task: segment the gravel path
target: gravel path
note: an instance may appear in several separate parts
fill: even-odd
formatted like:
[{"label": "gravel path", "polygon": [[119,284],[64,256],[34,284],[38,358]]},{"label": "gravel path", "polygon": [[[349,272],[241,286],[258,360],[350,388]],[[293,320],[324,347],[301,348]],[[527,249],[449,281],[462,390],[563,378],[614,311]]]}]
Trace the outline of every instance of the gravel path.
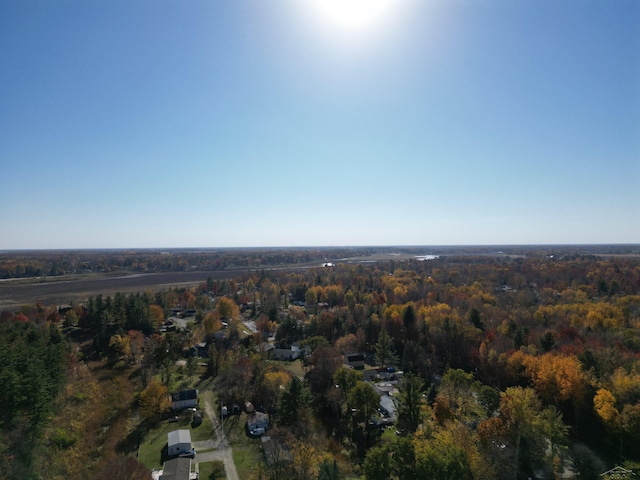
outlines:
[{"label": "gravel path", "polygon": [[223,461],[228,480],[240,480],[233,460],[232,450],[225,435],[215,410],[208,399],[205,399],[205,411],[214,426],[215,438],[200,442],[194,442],[194,447],[196,451],[216,448],[218,450],[207,452],[197,453],[194,461],[201,463],[217,460]]}]

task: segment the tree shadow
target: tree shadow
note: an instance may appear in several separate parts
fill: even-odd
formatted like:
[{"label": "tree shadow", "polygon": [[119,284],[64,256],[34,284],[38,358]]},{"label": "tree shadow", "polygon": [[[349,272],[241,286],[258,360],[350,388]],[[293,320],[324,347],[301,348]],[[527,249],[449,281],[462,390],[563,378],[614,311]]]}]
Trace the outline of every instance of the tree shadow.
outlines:
[{"label": "tree shadow", "polygon": [[133,380],[141,377],[141,368],[139,367],[131,367],[129,368],[133,368],[133,369],[129,375],[129,380]]},{"label": "tree shadow", "polygon": [[116,446],[116,451],[120,454],[124,455],[137,452],[138,449],[144,438],[154,426],[150,421],[143,421],[138,424],[135,429],[131,430],[124,439],[121,440]]}]

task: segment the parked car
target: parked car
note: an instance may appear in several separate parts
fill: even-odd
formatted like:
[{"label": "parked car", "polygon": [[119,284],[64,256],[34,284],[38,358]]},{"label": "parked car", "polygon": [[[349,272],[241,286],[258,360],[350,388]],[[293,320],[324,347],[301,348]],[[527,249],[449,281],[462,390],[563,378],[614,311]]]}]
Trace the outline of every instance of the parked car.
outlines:
[{"label": "parked car", "polygon": [[191,424],[192,427],[197,427],[201,425],[203,421],[203,419],[200,413],[195,413],[192,421]]},{"label": "parked car", "polygon": [[196,453],[195,449],[193,447],[192,450],[188,452],[184,452],[178,455],[181,458],[189,458],[193,459],[195,457]]}]

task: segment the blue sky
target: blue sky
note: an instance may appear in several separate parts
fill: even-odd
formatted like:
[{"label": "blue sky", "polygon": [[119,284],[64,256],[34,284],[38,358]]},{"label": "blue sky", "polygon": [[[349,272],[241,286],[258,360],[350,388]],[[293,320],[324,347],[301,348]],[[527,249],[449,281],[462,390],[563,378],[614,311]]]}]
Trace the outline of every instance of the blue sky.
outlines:
[{"label": "blue sky", "polygon": [[606,243],[640,243],[640,2],[633,0],[483,0],[398,0],[376,21],[357,29],[337,23],[317,10],[311,0],[6,0],[0,6],[0,249],[162,247]]}]

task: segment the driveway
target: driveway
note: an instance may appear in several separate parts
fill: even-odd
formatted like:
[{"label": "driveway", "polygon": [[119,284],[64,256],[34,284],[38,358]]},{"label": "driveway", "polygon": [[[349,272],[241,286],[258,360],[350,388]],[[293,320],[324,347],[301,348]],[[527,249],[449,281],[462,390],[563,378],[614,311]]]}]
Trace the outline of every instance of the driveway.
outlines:
[{"label": "driveway", "polygon": [[217,450],[200,453],[196,453],[193,463],[201,463],[219,460],[223,462],[228,480],[239,480],[238,474],[233,459],[232,450],[224,433],[215,410],[211,405],[209,399],[205,399],[205,411],[213,425],[215,433],[215,438],[199,442],[192,442],[196,452],[203,450],[217,449]]}]

